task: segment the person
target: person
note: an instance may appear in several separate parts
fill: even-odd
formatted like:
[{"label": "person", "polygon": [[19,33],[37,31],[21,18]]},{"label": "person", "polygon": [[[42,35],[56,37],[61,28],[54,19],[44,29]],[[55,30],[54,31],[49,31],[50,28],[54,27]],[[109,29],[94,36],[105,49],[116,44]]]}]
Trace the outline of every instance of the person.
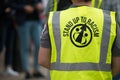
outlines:
[{"label": "person", "polygon": [[[28,0],[30,1],[26,0],[12,0],[11,3],[13,10],[14,8],[16,12],[15,16],[17,25],[17,29],[19,42],[20,43],[19,45],[19,49],[21,57],[22,62],[22,66],[25,73],[25,78],[28,79],[32,77],[40,77],[44,76],[40,73],[39,69],[40,67],[38,64],[38,52],[39,48],[40,40],[38,39],[41,33],[42,29],[41,23],[39,17],[39,15],[42,11],[42,4],[41,0]],[[30,39],[31,37],[34,47],[34,68],[32,74],[31,72],[29,60],[29,47]]]},{"label": "person", "polygon": [[[120,24],[120,7],[119,3],[120,5],[120,0],[113,0],[115,1],[111,0],[92,0],[92,7],[100,8],[106,10],[115,11],[117,14],[118,23]],[[69,8],[72,3],[71,4],[71,0],[66,0],[68,1],[64,0],[66,1],[62,0],[49,0],[47,6],[45,13],[46,15],[47,16],[50,11],[54,11],[63,10]]]},{"label": "person", "polygon": [[120,0],[113,0],[115,1],[111,0],[102,0],[101,7],[99,8],[106,10],[114,11],[118,14],[116,14],[118,23],[120,24]]},{"label": "person", "polygon": [[[108,0],[92,0],[92,7],[100,8],[106,10],[115,11],[117,14],[116,13],[117,17],[118,24],[120,24],[120,7],[119,3],[120,5],[120,0],[113,0],[115,1],[111,0],[112,1]],[[52,1],[54,0],[49,0],[49,3],[47,5],[46,12],[45,13],[46,15],[51,11],[61,10],[69,8],[70,4],[71,6],[71,2],[72,1],[68,0],[68,3],[64,3],[64,0],[60,0],[59,1],[57,0],[56,0]],[[116,78],[114,75],[113,80],[118,80],[116,79],[120,78],[120,74],[118,74],[117,76],[116,74]],[[59,7],[61,8],[58,8],[58,6],[59,4],[60,6]],[[62,5],[61,2],[61,1],[63,1]],[[58,4],[55,4],[56,3]]]},{"label": "person", "polygon": [[53,80],[112,80],[112,76],[114,76],[120,73],[120,61],[119,63],[120,57],[120,41],[119,43],[120,37],[120,28],[117,24],[115,17],[115,12],[108,11],[91,7],[91,0],[70,0],[72,1],[74,5],[70,8],[65,10],[54,12],[50,12],[47,25],[44,28],[41,38],[41,42],[39,52],[39,64],[44,67],[50,70],[50,79]]},{"label": "person", "polygon": [[116,14],[117,16],[117,20],[120,25],[120,7],[119,3],[120,5],[120,0],[113,0],[115,1],[111,0],[92,0],[92,6],[98,8],[100,8],[106,10],[114,11],[118,14]]},{"label": "person", "polygon": [[0,17],[0,26],[1,24],[0,28],[1,32],[0,30],[0,51],[1,53],[4,47],[5,47],[4,63],[5,69],[4,73],[8,75],[17,76],[19,75],[17,71],[16,73],[15,69],[14,71],[13,68],[12,64],[13,66],[12,60],[13,62],[13,48],[14,36],[15,32],[14,34],[15,30],[13,20],[14,13],[14,9],[13,11],[12,9],[9,2],[11,1],[9,0],[10,1],[6,0],[2,0],[4,1],[0,2],[1,4],[1,6],[0,9],[1,7],[0,12],[1,10]]}]

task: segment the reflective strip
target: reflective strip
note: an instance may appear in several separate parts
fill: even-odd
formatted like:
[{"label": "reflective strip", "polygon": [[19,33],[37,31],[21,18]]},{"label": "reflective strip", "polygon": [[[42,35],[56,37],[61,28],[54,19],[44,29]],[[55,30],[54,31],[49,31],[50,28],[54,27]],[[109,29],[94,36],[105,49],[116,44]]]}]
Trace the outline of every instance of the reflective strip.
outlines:
[{"label": "reflective strip", "polygon": [[[60,63],[60,56],[61,44],[60,31],[60,15],[59,17],[60,13],[59,10],[57,13],[56,11],[53,15],[53,19],[52,23],[53,27],[53,33],[55,41],[56,47],[57,51],[56,49],[57,53],[57,57],[56,55],[57,59],[57,63]],[[56,19],[57,19],[57,20],[56,21]],[[56,31],[57,31],[57,32],[56,33]]]},{"label": "reflective strip", "polygon": [[[53,20],[52,22],[53,26],[53,30],[55,42],[57,49],[57,54],[56,59],[57,57],[56,63],[52,63],[51,66],[51,70],[66,70],[70,71],[71,69],[71,71],[80,70],[90,70],[105,71],[110,71],[111,69],[110,64],[106,64],[106,59],[108,50],[108,46],[110,37],[110,31],[111,21],[110,14],[109,16],[107,15],[111,12],[104,12],[103,10],[104,20],[103,30],[102,37],[101,45],[100,54],[100,59],[99,63],[91,63],[85,62],[87,63],[60,63],[61,44],[60,29],[60,12],[57,12],[53,14]],[[110,21],[108,21],[109,19]],[[107,29],[107,33],[106,31]]]},{"label": "reflective strip", "polygon": [[92,0],[92,6],[98,8],[100,8],[102,3],[102,0]]},{"label": "reflective strip", "polygon": [[102,3],[102,0],[99,0],[98,8],[100,8]]},{"label": "reflective strip", "polygon": [[52,63],[51,66],[51,70],[59,70],[63,71],[61,70],[66,71],[72,71],[85,70],[89,70],[102,71],[110,71],[111,69],[110,64],[105,64],[91,63],[59,63],[61,64],[56,63]]},{"label": "reflective strip", "polygon": [[[111,21],[110,12],[108,11],[103,11],[104,15],[104,20],[103,31],[102,35],[101,48],[100,52],[101,54],[100,59],[100,63],[106,63],[106,59],[107,55],[109,42],[110,36],[111,22]],[[109,13],[109,17],[108,15]],[[109,19],[110,21],[108,21]],[[106,31],[107,29],[107,33]]]}]

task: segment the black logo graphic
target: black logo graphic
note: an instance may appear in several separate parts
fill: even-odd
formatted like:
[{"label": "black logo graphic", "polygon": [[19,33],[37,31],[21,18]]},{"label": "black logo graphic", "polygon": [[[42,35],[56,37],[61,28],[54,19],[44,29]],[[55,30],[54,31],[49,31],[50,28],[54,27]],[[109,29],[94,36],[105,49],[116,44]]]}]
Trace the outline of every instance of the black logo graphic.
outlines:
[{"label": "black logo graphic", "polygon": [[89,45],[92,39],[92,30],[85,24],[79,24],[75,26],[71,29],[70,36],[71,41],[75,46],[80,47],[84,47],[88,45],[88,43]]}]

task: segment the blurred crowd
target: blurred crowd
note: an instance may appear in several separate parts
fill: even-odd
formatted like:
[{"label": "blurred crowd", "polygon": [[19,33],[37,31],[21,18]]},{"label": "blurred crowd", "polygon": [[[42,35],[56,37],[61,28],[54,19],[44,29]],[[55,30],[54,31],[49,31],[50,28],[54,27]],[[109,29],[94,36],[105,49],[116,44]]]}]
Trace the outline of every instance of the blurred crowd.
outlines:
[{"label": "blurred crowd", "polygon": [[[45,20],[44,11],[46,7],[47,1],[48,0],[1,0],[0,3],[0,53],[3,54],[2,52],[5,48],[4,65],[4,70],[3,74],[5,74],[13,76],[19,76],[19,72],[21,71],[25,73],[25,78],[38,77],[43,77],[43,73],[42,75],[39,69],[40,67],[40,65],[38,65],[38,52],[40,43],[40,39],[41,31],[42,31]],[[30,64],[29,57],[30,53],[33,53],[34,61],[33,71],[31,72],[30,68]]]}]

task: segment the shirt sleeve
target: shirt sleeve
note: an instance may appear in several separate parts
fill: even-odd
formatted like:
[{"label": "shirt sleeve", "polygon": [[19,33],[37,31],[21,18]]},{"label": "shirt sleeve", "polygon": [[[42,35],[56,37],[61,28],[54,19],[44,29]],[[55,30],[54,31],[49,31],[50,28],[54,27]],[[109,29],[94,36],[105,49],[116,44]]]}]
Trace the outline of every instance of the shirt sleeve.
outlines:
[{"label": "shirt sleeve", "polygon": [[117,14],[117,18],[119,25],[120,23],[120,0],[115,0],[111,3],[112,5],[111,6],[111,10],[116,12]]},{"label": "shirt sleeve", "polygon": [[51,47],[49,34],[48,29],[49,28],[45,25],[43,30],[42,33],[40,40],[42,40],[40,42],[40,46],[46,48],[50,48]]},{"label": "shirt sleeve", "polygon": [[119,25],[120,25],[120,0],[117,0],[117,10],[116,8],[117,17]]},{"label": "shirt sleeve", "polygon": [[120,56],[120,26],[117,26],[117,30],[115,31],[117,31],[117,35],[115,41],[113,45],[112,51],[112,55],[115,56]]}]

